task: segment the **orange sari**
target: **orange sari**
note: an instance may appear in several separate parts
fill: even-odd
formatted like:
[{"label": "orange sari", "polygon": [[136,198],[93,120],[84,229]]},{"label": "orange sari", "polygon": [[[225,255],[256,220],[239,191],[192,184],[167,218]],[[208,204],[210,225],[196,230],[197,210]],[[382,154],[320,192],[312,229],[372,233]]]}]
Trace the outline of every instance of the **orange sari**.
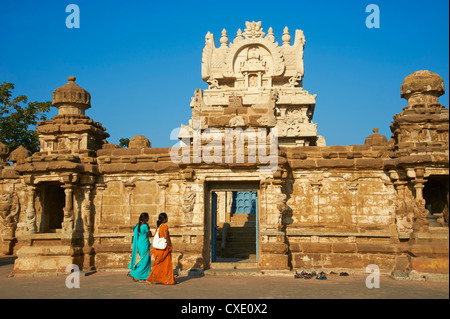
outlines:
[{"label": "orange sari", "polygon": [[[150,274],[147,281],[151,283],[159,283],[168,285],[172,285],[176,283],[174,277],[173,273],[172,258],[172,250],[169,245],[163,250],[153,248],[154,263]],[[160,238],[164,238],[164,232],[168,231],[168,225],[162,224],[159,229],[159,234]]]}]

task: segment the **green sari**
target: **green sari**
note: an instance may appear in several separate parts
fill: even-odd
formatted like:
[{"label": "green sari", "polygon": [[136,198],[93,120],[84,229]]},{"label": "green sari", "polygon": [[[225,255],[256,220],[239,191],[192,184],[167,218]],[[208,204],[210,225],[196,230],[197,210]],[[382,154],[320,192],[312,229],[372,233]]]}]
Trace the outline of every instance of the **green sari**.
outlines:
[{"label": "green sari", "polygon": [[[150,249],[150,244],[148,235],[149,229],[148,224],[142,224],[139,230],[139,223],[135,226],[134,230],[131,261],[129,265],[128,264],[128,269],[131,269],[130,274],[133,278],[140,280],[145,280],[148,278],[151,268],[151,257],[149,253]],[[136,265],[137,254],[139,254],[140,260]]]}]

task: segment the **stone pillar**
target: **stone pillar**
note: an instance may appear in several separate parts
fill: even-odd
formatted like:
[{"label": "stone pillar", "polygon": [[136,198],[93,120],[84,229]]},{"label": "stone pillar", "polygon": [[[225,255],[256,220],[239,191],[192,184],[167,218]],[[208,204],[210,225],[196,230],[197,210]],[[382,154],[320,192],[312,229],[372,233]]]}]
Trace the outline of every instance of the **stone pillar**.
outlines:
[{"label": "stone pillar", "polygon": [[65,196],[64,219],[63,217],[62,231],[65,233],[69,233],[73,231],[74,223],[74,219],[73,198],[73,184],[64,184],[62,187],[64,188]]},{"label": "stone pillar", "polygon": [[319,223],[320,221],[320,210],[319,203],[320,197],[319,199],[320,194],[319,193],[322,186],[322,183],[319,181],[315,181],[310,183],[314,194],[314,200],[315,212],[314,219],[316,223]]},{"label": "stone pillar", "polygon": [[83,259],[83,271],[91,271],[95,269],[95,252],[93,247],[94,241],[93,235],[94,227],[94,223],[92,207],[92,202],[91,195],[93,186],[89,185],[82,186],[84,193],[84,199],[81,205],[81,215],[83,223],[84,232]]},{"label": "stone pillar", "polygon": [[169,185],[167,181],[157,181],[158,185],[160,188],[161,197],[160,198],[160,205],[162,205],[160,212],[166,212],[166,193],[168,186]]},{"label": "stone pillar", "polygon": [[359,214],[358,207],[358,202],[356,196],[359,183],[351,183],[347,185],[350,192],[352,195],[352,216],[351,214],[352,223],[355,223],[358,227],[358,212]]},{"label": "stone pillar", "polygon": [[84,191],[84,199],[82,203],[81,210],[82,219],[83,223],[83,228],[85,233],[92,233],[93,231],[93,222],[91,194],[93,186],[92,188],[91,184],[86,186],[81,186]]},{"label": "stone pillar", "polygon": [[230,223],[231,221],[232,208],[233,198],[233,192],[231,191],[227,191],[226,194],[226,202],[225,217],[225,221],[226,223]]},{"label": "stone pillar", "polygon": [[36,219],[36,212],[34,204],[36,192],[36,186],[31,185],[27,187],[28,199],[26,211],[26,227],[25,232],[30,234],[31,233],[35,233],[37,232]]},{"label": "stone pillar", "polygon": [[284,215],[288,209],[286,202],[286,196],[282,191],[282,181],[278,180],[266,180],[261,183],[261,195],[259,199],[261,204],[257,214],[260,214],[258,227],[259,231],[260,243],[259,265],[263,268],[270,269],[289,269],[287,250],[285,228],[283,224]]},{"label": "stone pillar", "polygon": [[416,178],[412,181],[415,189],[415,198],[417,205],[417,211],[415,215],[415,230],[424,231],[428,231],[429,220],[427,218],[431,214],[425,207],[425,200],[423,197],[423,192],[424,184],[428,181],[423,178],[425,169],[422,167],[415,167],[414,170]]},{"label": "stone pillar", "polygon": [[426,179],[425,181],[424,176],[425,169],[422,167],[416,167],[418,168],[414,168],[415,176],[416,177],[413,181],[415,190],[416,190],[416,198],[418,201],[425,202],[423,197],[423,193],[424,183],[426,183]]},{"label": "stone pillar", "polygon": [[100,202],[98,206],[100,210],[96,210],[97,215],[98,213],[98,225],[101,225],[102,221],[103,204],[103,200],[104,192],[106,188],[106,184],[97,184],[96,186],[97,192],[97,194],[100,193],[100,198],[99,200]]},{"label": "stone pillar", "polygon": [[128,194],[128,198],[129,216],[129,224],[131,225],[133,224],[132,217],[132,196],[135,185],[133,182],[125,182],[124,184]]},{"label": "stone pillar", "polygon": [[425,201],[423,197],[423,193],[424,183],[426,183],[426,180],[424,179],[415,179],[414,181],[413,179],[414,186],[416,193],[416,200],[425,203]]}]

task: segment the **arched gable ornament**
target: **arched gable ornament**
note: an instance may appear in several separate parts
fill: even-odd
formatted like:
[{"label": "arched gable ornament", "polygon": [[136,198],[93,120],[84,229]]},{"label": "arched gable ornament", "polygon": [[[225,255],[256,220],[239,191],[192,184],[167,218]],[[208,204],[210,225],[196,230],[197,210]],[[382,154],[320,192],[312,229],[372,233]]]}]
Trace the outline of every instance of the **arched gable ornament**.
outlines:
[{"label": "arched gable ornament", "polygon": [[240,39],[239,41],[235,41],[230,45],[228,55],[225,61],[224,69],[223,74],[224,77],[235,77],[234,68],[234,64],[236,57],[240,51],[246,47],[251,46],[258,45],[262,46],[269,51],[273,60],[273,76],[280,76],[285,72],[285,67],[284,58],[278,46],[278,43],[271,41],[266,38],[258,37],[251,37],[253,38]]}]

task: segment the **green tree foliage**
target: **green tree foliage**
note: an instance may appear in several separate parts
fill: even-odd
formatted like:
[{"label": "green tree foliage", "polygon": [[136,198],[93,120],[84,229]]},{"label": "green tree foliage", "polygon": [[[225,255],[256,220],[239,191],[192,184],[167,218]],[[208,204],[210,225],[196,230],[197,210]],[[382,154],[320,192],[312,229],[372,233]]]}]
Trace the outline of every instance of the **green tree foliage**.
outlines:
[{"label": "green tree foliage", "polygon": [[128,148],[129,143],[129,139],[127,138],[121,138],[119,141],[119,146],[123,148]]},{"label": "green tree foliage", "polygon": [[15,84],[4,82],[0,85],[0,141],[9,147],[10,152],[14,150],[21,145],[33,153],[39,150],[39,142],[37,133],[35,131],[35,127],[39,121],[46,120],[46,114],[50,109],[51,105],[51,101],[43,102],[36,102],[38,101],[29,102],[27,97],[23,95],[12,98],[12,93]]}]

